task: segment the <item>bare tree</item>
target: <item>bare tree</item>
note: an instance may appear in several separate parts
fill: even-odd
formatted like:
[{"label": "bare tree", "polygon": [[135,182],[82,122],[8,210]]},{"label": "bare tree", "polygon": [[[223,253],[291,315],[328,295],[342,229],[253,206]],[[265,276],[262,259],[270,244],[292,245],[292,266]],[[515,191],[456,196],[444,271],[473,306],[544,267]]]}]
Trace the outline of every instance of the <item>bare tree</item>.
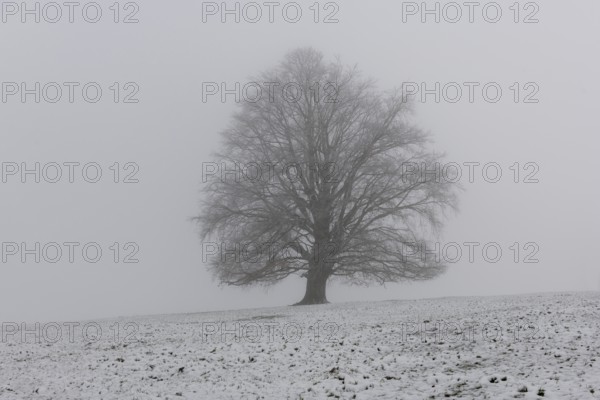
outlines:
[{"label": "bare tree", "polygon": [[343,66],[340,62],[326,63],[321,53],[311,48],[303,48],[290,52],[280,65],[254,79],[254,90],[247,93],[230,127],[223,132],[223,148],[217,155],[219,172],[209,175],[201,215],[195,219],[200,223],[202,238],[215,240],[222,252],[211,261],[211,269],[221,283],[232,285],[273,284],[295,273],[307,278],[305,297],[297,304],[326,304],[326,285],[329,277],[341,277],[350,283],[363,284],[432,279],[445,270],[445,264],[428,260],[419,250],[430,234],[438,232],[446,209],[455,207],[456,197],[452,183],[436,174],[415,173],[415,165],[428,168],[438,162],[441,156],[427,150],[428,135],[408,122],[411,107],[400,91],[380,94],[372,81],[363,79],[357,69]]}]

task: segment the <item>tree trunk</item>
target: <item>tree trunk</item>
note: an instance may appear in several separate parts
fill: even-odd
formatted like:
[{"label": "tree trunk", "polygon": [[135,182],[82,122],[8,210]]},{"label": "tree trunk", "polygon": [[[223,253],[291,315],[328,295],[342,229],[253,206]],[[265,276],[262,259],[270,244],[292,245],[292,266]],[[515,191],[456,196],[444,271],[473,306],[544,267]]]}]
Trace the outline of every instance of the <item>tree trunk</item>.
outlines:
[{"label": "tree trunk", "polygon": [[314,270],[309,270],[307,278],[306,290],[304,298],[299,302],[293,305],[300,305],[323,304],[329,303],[326,297],[326,286],[328,275],[318,271]]}]

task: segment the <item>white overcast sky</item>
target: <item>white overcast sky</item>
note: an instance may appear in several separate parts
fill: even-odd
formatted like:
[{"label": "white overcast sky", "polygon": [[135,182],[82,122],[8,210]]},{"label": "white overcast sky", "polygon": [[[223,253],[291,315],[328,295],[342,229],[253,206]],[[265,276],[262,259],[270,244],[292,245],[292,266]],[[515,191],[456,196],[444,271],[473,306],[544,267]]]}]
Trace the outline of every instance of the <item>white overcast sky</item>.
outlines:
[{"label": "white overcast sky", "polygon": [[[515,23],[511,2],[499,2],[504,14],[498,24],[484,21],[480,6],[474,10],[475,23],[469,23],[466,6],[459,23],[420,21],[419,14],[402,21],[402,1],[340,1],[335,23],[314,23],[311,1],[299,2],[304,17],[296,25],[285,21],[278,7],[270,24],[266,13],[258,23],[220,21],[219,15],[202,20],[202,1],[166,1],[140,1],[137,24],[113,23],[112,2],[101,2],[103,17],[97,24],[86,23],[77,8],[74,22],[45,23],[20,22],[20,15],[4,15],[6,22],[0,22],[0,81],[5,83],[98,82],[104,90],[99,103],[86,104],[77,88],[73,105],[64,99],[55,104],[12,96],[0,104],[0,162],[5,163],[97,162],[103,169],[102,181],[93,185],[76,176],[76,182],[22,183],[17,175],[0,184],[0,243],[98,242],[105,252],[96,265],[82,261],[80,248],[74,255],[79,262],[38,263],[9,255],[0,265],[0,321],[73,319],[285,305],[301,300],[305,280],[291,279],[269,289],[219,288],[202,263],[202,247],[190,218],[198,212],[203,162],[211,161],[210,153],[218,149],[220,131],[225,128],[236,105],[232,98],[223,104],[215,97],[202,101],[202,82],[246,83],[249,77],[276,65],[287,52],[298,46],[313,46],[330,58],[339,55],[344,63],[358,65],[365,75],[375,78],[382,89],[398,88],[404,83],[497,82],[504,91],[499,103],[486,103],[478,86],[473,104],[465,98],[456,103],[427,101],[416,105],[415,121],[433,134],[436,150],[446,152],[447,162],[497,162],[503,169],[503,178],[496,184],[484,182],[479,168],[473,184],[466,182],[458,214],[449,216],[442,242],[498,242],[504,255],[495,265],[482,259],[480,246],[473,264],[464,256],[441,277],[431,282],[358,288],[331,284],[327,295],[331,302],[347,301],[599,289],[600,275],[596,240],[600,237],[598,202],[599,139],[600,3],[594,0],[571,2],[552,0],[538,1],[537,24]],[[109,247],[113,243],[137,242],[139,264],[114,263]],[[113,183],[110,167],[114,162],[139,164],[138,184]],[[134,82],[140,87],[137,104],[113,103],[111,84]],[[537,163],[539,183],[514,183],[510,165]],[[513,243],[538,243],[537,264],[524,264],[525,249],[516,264],[508,247]],[[519,81],[523,96],[530,92],[521,87],[529,81],[538,86],[537,104],[514,103],[510,86]],[[521,2],[520,20],[536,9]],[[333,10],[322,8],[320,19]],[[121,10],[120,19],[131,10]]]}]

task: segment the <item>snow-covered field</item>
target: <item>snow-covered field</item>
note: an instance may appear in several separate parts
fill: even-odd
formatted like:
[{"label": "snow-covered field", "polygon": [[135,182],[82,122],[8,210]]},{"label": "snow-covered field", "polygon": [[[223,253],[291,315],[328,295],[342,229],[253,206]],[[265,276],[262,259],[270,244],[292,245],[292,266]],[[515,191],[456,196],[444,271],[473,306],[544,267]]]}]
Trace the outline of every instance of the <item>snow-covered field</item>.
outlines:
[{"label": "snow-covered field", "polygon": [[0,348],[0,399],[284,399],[288,398],[401,399],[481,398],[494,399],[600,399],[600,293],[559,293],[496,297],[476,297],[338,304],[130,318],[68,324],[60,323],[23,326],[18,323],[3,322]]}]

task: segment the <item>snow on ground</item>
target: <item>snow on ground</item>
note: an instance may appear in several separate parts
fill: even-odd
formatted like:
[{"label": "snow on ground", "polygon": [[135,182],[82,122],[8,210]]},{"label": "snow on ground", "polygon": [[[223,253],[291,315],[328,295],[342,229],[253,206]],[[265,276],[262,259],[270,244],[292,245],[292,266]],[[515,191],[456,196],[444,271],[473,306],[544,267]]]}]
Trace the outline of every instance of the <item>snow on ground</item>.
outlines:
[{"label": "snow on ground", "polygon": [[334,304],[319,306],[289,307],[92,321],[68,324],[60,323],[23,326],[7,322],[2,323],[0,350],[0,399],[286,399],[338,398],[349,399],[431,399],[454,398],[477,399],[599,399],[600,392],[600,293],[559,293],[495,297],[473,297]]}]

